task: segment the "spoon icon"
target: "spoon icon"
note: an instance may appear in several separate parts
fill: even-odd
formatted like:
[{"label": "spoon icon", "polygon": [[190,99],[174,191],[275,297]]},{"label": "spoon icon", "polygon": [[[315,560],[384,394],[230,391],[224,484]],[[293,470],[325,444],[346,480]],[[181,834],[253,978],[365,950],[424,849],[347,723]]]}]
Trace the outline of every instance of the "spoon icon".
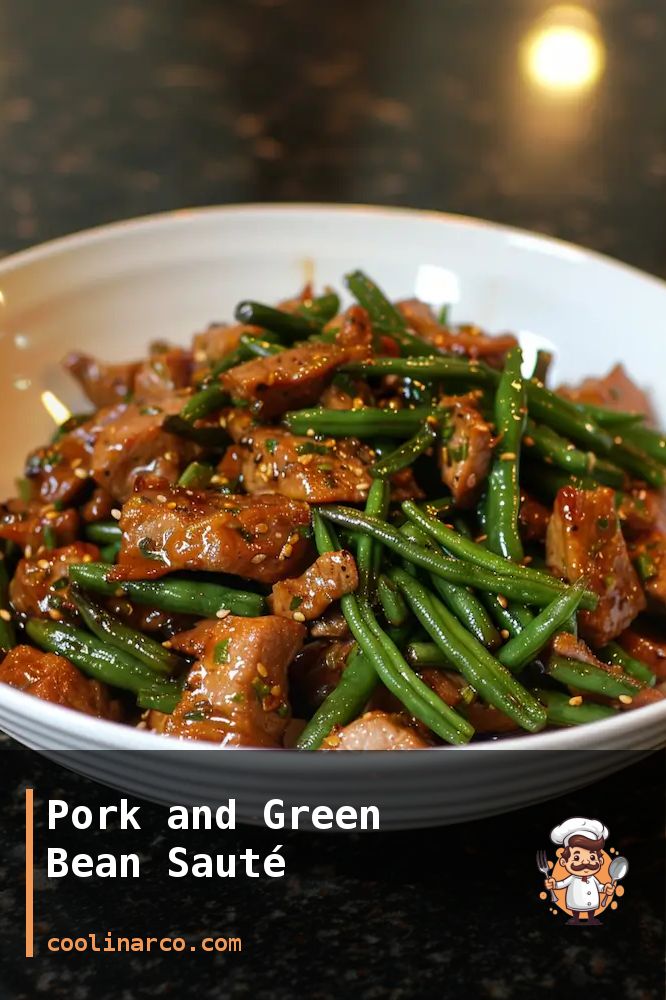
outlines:
[{"label": "spoon icon", "polygon": [[[618,881],[624,878],[629,868],[629,864],[626,858],[622,856],[618,856],[612,860],[609,866],[609,874],[612,881],[613,890],[615,890]],[[603,909],[606,905],[611,897],[607,894],[602,904]]]}]

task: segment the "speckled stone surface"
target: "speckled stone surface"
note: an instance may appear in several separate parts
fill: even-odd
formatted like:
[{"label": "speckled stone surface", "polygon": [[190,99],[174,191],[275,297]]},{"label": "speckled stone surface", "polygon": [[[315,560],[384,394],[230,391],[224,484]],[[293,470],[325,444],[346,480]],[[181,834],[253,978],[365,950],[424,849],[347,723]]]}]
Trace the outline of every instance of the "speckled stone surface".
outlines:
[{"label": "speckled stone surface", "polygon": [[[598,0],[594,5],[606,50],[606,70],[597,87],[584,97],[556,99],[531,88],[520,73],[519,43],[547,5],[536,0],[335,0],[0,0],[0,252],[8,252],[90,225],[186,205],[265,200],[354,201],[436,208],[486,217],[567,238],[666,276],[666,12],[660,0]],[[53,888],[37,873],[38,958],[23,961],[22,788],[34,784],[39,800],[56,793],[93,805],[113,801],[112,793],[65,773],[28,752],[2,744],[0,799],[0,996],[13,1000],[159,997],[407,999],[425,997],[622,997],[645,1000],[664,996],[663,755],[563,800],[497,819],[439,831],[359,837],[283,836],[289,876],[283,882],[183,883],[163,878],[163,866],[149,863],[140,884],[67,882]],[[538,898],[540,882],[532,860],[553,825],[570,813],[602,816],[633,866],[626,896],[605,927],[580,931],[563,925]],[[243,935],[243,955],[214,957],[59,957],[46,954],[42,941],[51,933],[74,933],[81,929],[183,933],[193,939],[208,931]],[[269,852],[277,835],[245,830],[218,840],[191,835],[198,850],[233,850],[237,844]],[[143,854],[158,859],[166,843],[159,833],[141,843]],[[147,807],[146,830],[163,828],[163,812]],[[43,844],[43,818],[38,815],[37,840]],[[90,851],[106,847],[93,836]]]}]

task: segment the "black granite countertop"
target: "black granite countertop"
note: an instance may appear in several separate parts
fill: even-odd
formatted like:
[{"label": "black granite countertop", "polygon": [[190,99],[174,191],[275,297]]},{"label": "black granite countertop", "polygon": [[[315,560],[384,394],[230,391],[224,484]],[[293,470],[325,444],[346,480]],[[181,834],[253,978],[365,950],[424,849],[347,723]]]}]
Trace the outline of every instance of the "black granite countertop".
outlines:
[{"label": "black granite countertop", "polygon": [[[547,64],[528,73],[521,59],[526,39],[549,4],[535,0],[330,0],[0,0],[0,252],[8,252],[94,224],[178,207],[239,201],[314,200],[409,205],[476,215],[568,238],[666,277],[666,12],[662,0],[594,0],[579,21],[592,39],[591,59],[605,63],[598,80],[566,96],[543,87]],[[647,1000],[663,996],[663,823],[664,758],[657,756],[567,799],[485,822],[442,830],[362,837],[286,836],[289,876],[284,884],[166,885],[150,873],[135,889],[121,883],[49,887],[37,873],[38,939],[83,925],[105,929],[155,925],[194,934],[212,925],[244,934],[244,955],[191,963],[186,959],[53,957],[42,948],[29,964],[22,959],[22,788],[34,784],[39,800],[57,792],[90,804],[109,801],[109,792],[5,743],[0,794],[0,996],[12,998],[251,997],[374,998],[579,996]],[[598,930],[565,929],[540,900],[532,856],[554,823],[580,810],[603,816],[632,863],[633,892]],[[271,849],[275,836],[247,830],[231,836]]]}]

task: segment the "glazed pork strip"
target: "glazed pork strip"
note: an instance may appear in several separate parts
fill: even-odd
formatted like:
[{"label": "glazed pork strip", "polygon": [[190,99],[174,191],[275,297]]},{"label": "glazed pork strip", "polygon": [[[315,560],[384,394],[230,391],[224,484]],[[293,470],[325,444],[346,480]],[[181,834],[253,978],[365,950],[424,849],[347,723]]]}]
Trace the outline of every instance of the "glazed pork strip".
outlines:
[{"label": "glazed pork strip", "polygon": [[108,687],[95,680],[87,679],[69,660],[56,654],[43,652],[27,645],[19,645],[9,651],[0,665],[0,681],[43,700],[100,718],[121,722],[122,711],[119,703],[111,698]]},{"label": "glazed pork strip", "polygon": [[324,741],[322,749],[328,751],[377,750],[403,750],[426,749],[428,745],[415,730],[406,723],[402,716],[379,711],[371,711],[334,732]]},{"label": "glazed pork strip", "polygon": [[299,621],[309,621],[319,618],[330,605],[344,595],[355,591],[358,586],[358,573],[354,558],[350,552],[342,550],[323,554],[297,578],[288,578],[274,584],[269,602],[275,615]]},{"label": "glazed pork strip", "polygon": [[194,570],[227,573],[270,584],[302,571],[311,553],[308,537],[310,512],[307,504],[275,495],[225,495],[170,486],[165,480],[138,480],[135,494],[123,505],[120,522],[122,541],[118,561],[112,575],[115,580],[156,578],[178,570]]},{"label": "glazed pork strip", "polygon": [[224,746],[280,747],[291,714],[288,696],[287,668],[302,646],[306,629],[299,623],[272,616],[245,618],[230,615],[220,621],[203,621],[192,630],[170,640],[172,647],[198,658],[188,674],[183,695],[173,714],[165,718],[159,713],[151,713],[151,724],[165,733],[182,738],[209,740]]},{"label": "glazed pork strip", "polygon": [[73,605],[69,598],[69,585],[68,574],[69,566],[77,563],[98,561],[100,557],[99,549],[93,544],[82,542],[75,543],[56,549],[42,552],[30,558],[24,558],[19,561],[9,587],[11,602],[17,611],[32,617],[49,617],[57,620],[61,618],[63,609],[73,611]]},{"label": "glazed pork strip", "polygon": [[88,398],[97,409],[128,401],[133,398],[142,401],[153,401],[161,399],[179,389],[189,385],[192,373],[192,354],[179,347],[154,349],[146,360],[118,365],[104,363],[87,354],[73,352],[66,356],[62,364],[76,379]]},{"label": "glazed pork strip", "polygon": [[596,610],[579,612],[581,636],[596,646],[602,646],[620,634],[646,606],[646,599],[629,555],[616,512],[614,490],[604,487],[588,491],[565,486],[558,491],[548,528],[546,550],[548,566],[558,575],[573,582],[582,576],[586,578],[588,587],[600,596]]}]

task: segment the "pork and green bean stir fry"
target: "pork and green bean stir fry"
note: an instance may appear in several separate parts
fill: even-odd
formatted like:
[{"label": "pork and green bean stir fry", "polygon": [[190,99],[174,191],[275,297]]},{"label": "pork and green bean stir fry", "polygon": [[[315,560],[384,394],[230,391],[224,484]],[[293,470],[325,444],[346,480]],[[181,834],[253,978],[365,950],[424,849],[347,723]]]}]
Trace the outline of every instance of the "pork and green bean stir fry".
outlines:
[{"label": "pork and green bean stir fry", "polygon": [[222,746],[323,750],[418,749],[605,720],[663,698],[666,692],[666,439],[654,427],[649,401],[620,367],[573,387],[547,388],[549,357],[542,353],[530,373],[513,335],[489,336],[473,325],[452,325],[448,316],[415,299],[392,303],[369,277],[357,270],[344,279],[354,304],[343,309],[334,290],[316,296],[310,286],[276,307],[247,300],[237,306],[234,324],[213,324],[184,349],[156,342],[144,360],[114,365],[75,353],[63,362],[90,400],[89,411],[71,416],[47,443],[29,455],[16,497],[0,506],[0,681],[62,706],[185,740],[207,740]]}]

